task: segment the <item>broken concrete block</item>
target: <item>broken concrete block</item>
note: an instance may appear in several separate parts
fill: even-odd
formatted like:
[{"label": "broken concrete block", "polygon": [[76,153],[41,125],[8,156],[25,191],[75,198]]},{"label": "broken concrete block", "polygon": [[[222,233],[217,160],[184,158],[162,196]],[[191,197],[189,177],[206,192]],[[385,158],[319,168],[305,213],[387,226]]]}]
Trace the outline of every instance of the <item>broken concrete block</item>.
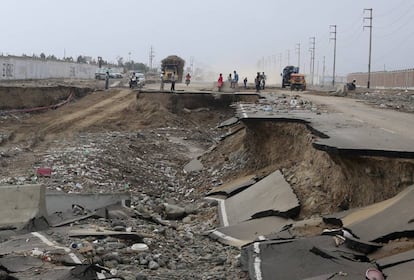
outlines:
[{"label": "broken concrete block", "polygon": [[10,186],[0,186],[0,226],[7,226],[12,225],[19,229],[25,226],[32,219],[46,216],[45,197],[45,186],[37,185],[26,185],[14,186],[8,185]]},{"label": "broken concrete block", "polygon": [[184,166],[184,171],[188,173],[199,171],[201,171],[204,167],[200,160],[198,159],[194,159],[192,160]]}]

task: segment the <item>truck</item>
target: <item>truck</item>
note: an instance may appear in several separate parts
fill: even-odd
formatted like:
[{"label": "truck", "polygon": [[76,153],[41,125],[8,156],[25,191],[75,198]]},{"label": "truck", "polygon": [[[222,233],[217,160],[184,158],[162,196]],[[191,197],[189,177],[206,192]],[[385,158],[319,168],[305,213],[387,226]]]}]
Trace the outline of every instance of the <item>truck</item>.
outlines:
[{"label": "truck", "polygon": [[298,74],[299,72],[299,67],[291,66],[286,66],[281,74],[282,78],[282,88],[284,88],[291,85],[291,74]]},{"label": "truck", "polygon": [[184,70],[185,60],[175,55],[171,55],[161,61],[161,70],[163,73],[164,78],[164,82],[171,82],[171,78],[173,73],[175,72],[175,78],[176,82],[182,82]]}]

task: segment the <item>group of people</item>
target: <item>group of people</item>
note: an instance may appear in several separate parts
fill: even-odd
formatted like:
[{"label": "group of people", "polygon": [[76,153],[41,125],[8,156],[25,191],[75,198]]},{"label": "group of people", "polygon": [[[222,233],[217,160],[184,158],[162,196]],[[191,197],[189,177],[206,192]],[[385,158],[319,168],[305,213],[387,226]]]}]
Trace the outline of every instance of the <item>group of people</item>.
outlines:
[{"label": "group of people", "polygon": [[[170,91],[173,92],[175,91],[175,85],[177,78],[176,79],[176,74],[177,73],[173,72],[170,77],[171,85]],[[164,71],[162,71],[160,75],[160,90],[163,91],[164,89],[164,85],[165,79],[164,75],[165,75]],[[189,85],[191,78],[191,76],[189,72],[185,77],[185,81],[187,86]]]},{"label": "group of people", "polygon": [[[264,72],[260,73],[261,72],[257,72],[257,76],[255,78],[255,83],[256,91],[259,93],[260,89],[265,90],[266,76]],[[235,70],[234,73],[233,78],[231,73],[229,74],[227,79],[230,84],[230,88],[236,88],[236,84],[237,85],[239,80],[239,76],[237,72]],[[224,82],[223,79],[222,73],[220,73],[219,76],[217,84],[218,86],[218,91],[221,91]],[[244,89],[247,89],[247,84],[248,80],[246,76],[243,81],[244,87]]]},{"label": "group of people", "polygon": [[265,73],[263,71],[262,73],[258,72],[257,71],[257,76],[255,78],[255,82],[256,92],[258,92],[262,89],[263,90],[265,89],[266,77]]}]

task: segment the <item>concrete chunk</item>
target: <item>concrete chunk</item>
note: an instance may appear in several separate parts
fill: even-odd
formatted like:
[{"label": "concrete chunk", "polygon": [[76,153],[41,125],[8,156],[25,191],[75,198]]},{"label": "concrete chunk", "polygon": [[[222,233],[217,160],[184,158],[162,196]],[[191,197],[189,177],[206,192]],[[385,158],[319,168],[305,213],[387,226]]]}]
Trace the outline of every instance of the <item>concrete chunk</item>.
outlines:
[{"label": "concrete chunk", "polygon": [[13,226],[20,229],[29,221],[34,218],[45,216],[46,212],[45,201],[45,186],[37,185],[21,185],[17,186],[13,185],[4,186],[0,186],[0,226]]}]

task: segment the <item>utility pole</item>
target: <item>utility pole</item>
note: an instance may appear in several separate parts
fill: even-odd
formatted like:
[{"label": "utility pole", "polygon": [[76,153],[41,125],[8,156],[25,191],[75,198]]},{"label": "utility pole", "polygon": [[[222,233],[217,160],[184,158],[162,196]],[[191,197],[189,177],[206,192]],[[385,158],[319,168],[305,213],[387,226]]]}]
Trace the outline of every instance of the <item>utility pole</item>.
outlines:
[{"label": "utility pole", "polygon": [[372,41],[372,22],[373,18],[372,15],[373,9],[371,8],[369,9],[364,9],[364,14],[367,10],[369,12],[369,16],[363,18],[365,23],[365,20],[369,20],[369,25],[365,25],[364,24],[363,29],[368,28],[370,29],[370,33],[369,48],[369,53],[368,72],[368,77],[367,86],[368,90],[370,87],[371,69],[371,59]]},{"label": "utility pole", "polygon": [[192,55],[190,58],[190,67],[191,75],[194,75],[194,58]]},{"label": "utility pole", "polygon": [[297,67],[300,67],[300,44],[299,42],[296,46],[296,50],[295,48],[297,54],[298,60]]},{"label": "utility pole", "polygon": [[149,68],[150,68],[149,70],[151,71],[153,67],[153,58],[155,57],[153,48],[151,45],[149,55]]},{"label": "utility pole", "polygon": [[290,50],[287,50],[287,64],[290,65]]},{"label": "utility pole", "polygon": [[325,76],[325,56],[323,56],[323,67],[322,82],[322,86],[324,86]]},{"label": "utility pole", "polygon": [[330,25],[330,34],[334,37],[329,39],[334,41],[334,50],[333,67],[333,74],[332,85],[335,86],[335,75],[336,63],[336,50],[337,32],[337,25]]},{"label": "utility pole", "polygon": [[282,71],[282,53],[279,53],[279,59],[280,67],[280,71]]},{"label": "utility pole", "polygon": [[310,37],[310,46],[309,50],[311,55],[310,60],[310,65],[311,81],[312,86],[314,83],[314,77],[315,59],[315,52],[316,38],[314,37]]}]

